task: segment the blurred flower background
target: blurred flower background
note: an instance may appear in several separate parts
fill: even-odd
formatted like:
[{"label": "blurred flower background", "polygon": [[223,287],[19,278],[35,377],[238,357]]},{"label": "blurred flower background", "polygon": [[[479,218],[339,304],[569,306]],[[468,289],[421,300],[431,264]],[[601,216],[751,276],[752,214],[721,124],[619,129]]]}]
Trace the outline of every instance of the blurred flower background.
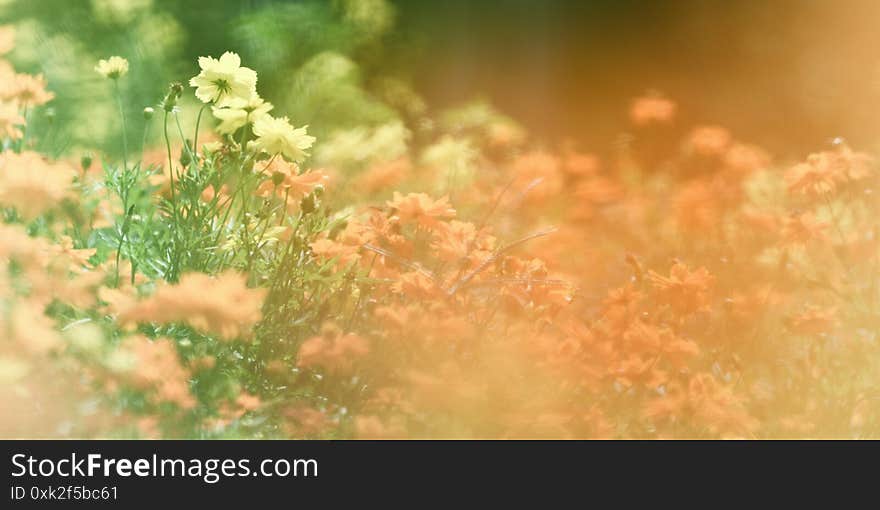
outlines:
[{"label": "blurred flower background", "polygon": [[386,0],[276,1],[54,0],[3,0],[0,19],[17,24],[19,45],[9,59],[22,71],[46,74],[56,90],[79,101],[53,107],[73,148],[109,125],[93,121],[101,115],[110,120],[112,107],[98,101],[99,77],[85,73],[110,47],[133,63],[133,78],[126,85],[131,113],[158,100],[165,83],[192,70],[195,57],[234,50],[261,72],[263,95],[321,134],[329,130],[418,118],[427,108],[443,109],[481,98],[528,127],[533,134],[549,141],[568,136],[583,141],[594,150],[604,150],[627,125],[623,112],[630,99],[652,88],[688,101],[680,113],[686,123],[710,120],[748,134],[772,151],[793,158],[838,135],[861,146],[874,143],[873,118],[880,105],[880,61],[875,50],[880,38],[873,26],[880,9],[872,0],[744,2],[713,4],[692,0],[647,3],[627,0],[470,2],[465,0],[400,2]]},{"label": "blurred flower background", "polygon": [[0,395],[3,436],[386,438],[422,437],[677,438],[880,437],[880,235],[875,114],[880,108],[880,5],[869,0],[744,2],[535,1],[249,0],[0,0],[0,264]]}]

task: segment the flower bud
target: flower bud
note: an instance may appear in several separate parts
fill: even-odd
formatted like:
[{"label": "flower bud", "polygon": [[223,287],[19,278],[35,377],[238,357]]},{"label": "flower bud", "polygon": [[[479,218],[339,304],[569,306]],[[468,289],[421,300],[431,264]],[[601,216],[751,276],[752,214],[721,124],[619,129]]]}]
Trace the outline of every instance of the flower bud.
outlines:
[{"label": "flower bud", "polygon": [[167,94],[163,100],[162,105],[164,110],[169,113],[173,112],[178,100],[182,93],[183,87],[181,83],[177,82],[173,82],[170,86]]},{"label": "flower bud", "polygon": [[300,208],[304,214],[310,214],[316,210],[317,206],[315,198],[311,195],[307,195],[303,197],[300,203]]},{"label": "flower bud", "polygon": [[[190,155],[190,151],[184,148],[181,153],[180,159],[179,160],[182,166],[187,167],[191,162],[192,164],[192,159]],[[188,140],[186,140],[186,146],[191,148],[191,142]]]},{"label": "flower bud", "polygon": [[154,108],[148,106],[143,109],[143,113],[144,119],[148,120],[152,118],[155,112]]}]

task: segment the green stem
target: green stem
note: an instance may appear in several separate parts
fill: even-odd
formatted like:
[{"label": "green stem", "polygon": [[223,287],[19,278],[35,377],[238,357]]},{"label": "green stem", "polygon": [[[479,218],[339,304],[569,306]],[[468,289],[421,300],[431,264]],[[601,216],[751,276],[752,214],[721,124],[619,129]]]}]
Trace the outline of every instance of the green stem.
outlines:
[{"label": "green stem", "polygon": [[194,139],[193,147],[196,152],[199,150],[198,145],[199,131],[200,123],[202,116],[203,112],[208,105],[204,104],[200,109],[197,118],[195,126]]},{"label": "green stem", "polygon": [[[120,231],[120,238],[117,247],[115,262],[116,262],[116,272],[115,279],[116,287],[119,287],[120,279],[120,268],[121,252],[126,238],[130,220],[131,212],[129,208],[126,208],[125,216]],[[132,284],[134,280],[134,270],[132,266]]]},{"label": "green stem", "polygon": [[180,137],[184,147],[190,159],[190,164],[194,164],[198,170],[201,168],[197,159],[197,149],[194,147],[190,147],[186,140],[181,127],[179,119],[175,114],[175,121],[178,131]]},{"label": "green stem", "polygon": [[29,104],[25,103],[23,109],[22,117],[24,120],[24,124],[22,127],[22,136],[18,143],[18,152],[22,152],[28,133],[28,105]]},{"label": "green stem", "polygon": [[[167,126],[167,122],[168,112],[166,111],[164,115],[163,126],[164,136],[168,159],[172,213],[175,224],[176,223],[178,213],[176,199],[174,181],[174,172],[171,149]],[[175,278],[177,262],[177,252],[179,243],[177,241],[177,232],[173,230],[172,235],[173,248],[172,246],[172,258],[170,266],[169,280],[173,281]]]},{"label": "green stem", "polygon": [[117,104],[121,119],[122,131],[123,153],[123,159],[124,169],[126,172],[128,168],[127,159],[127,139],[126,120],[122,101],[120,87],[119,89],[118,78],[113,80]]},{"label": "green stem", "polygon": [[144,126],[142,138],[141,149],[141,153],[140,157],[142,161],[143,160],[146,144],[148,137],[149,132],[149,128],[151,124],[150,120],[146,120]]},{"label": "green stem", "polygon": [[166,112],[164,116],[163,128],[164,130],[164,137],[166,144],[167,154],[168,158],[170,185],[171,198],[175,213],[176,215],[176,210],[174,182],[174,174],[172,156],[169,136],[167,126],[167,119],[168,113]]}]

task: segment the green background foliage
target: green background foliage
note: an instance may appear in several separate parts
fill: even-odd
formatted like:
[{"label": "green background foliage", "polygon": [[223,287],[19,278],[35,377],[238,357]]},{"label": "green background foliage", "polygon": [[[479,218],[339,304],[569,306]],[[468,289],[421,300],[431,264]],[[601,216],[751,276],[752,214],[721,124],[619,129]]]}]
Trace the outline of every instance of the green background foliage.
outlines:
[{"label": "green background foliage", "polygon": [[[389,80],[389,65],[383,65],[383,50],[395,18],[395,8],[384,0],[349,0],[292,2],[268,1],[76,0],[8,1],[0,9],[0,18],[17,26],[17,46],[10,59],[20,71],[45,74],[58,98],[50,107],[29,119],[34,129],[45,130],[51,122],[52,136],[44,141],[61,154],[104,140],[101,150],[117,156],[120,147],[119,120],[113,108],[111,85],[91,69],[97,60],[118,54],[130,61],[130,72],[122,84],[128,118],[138,118],[141,108],[157,104],[170,81],[184,81],[197,73],[196,56],[218,56],[228,50],[239,52],[245,64],[259,71],[259,87],[262,95],[276,106],[275,114],[288,115],[299,125],[309,124],[310,132],[320,136],[334,129],[386,122],[398,118],[398,111],[382,99],[388,82],[409,91],[401,80]],[[141,133],[136,128],[128,133],[130,146],[140,142]],[[159,133],[151,133],[150,140],[158,142]]]}]

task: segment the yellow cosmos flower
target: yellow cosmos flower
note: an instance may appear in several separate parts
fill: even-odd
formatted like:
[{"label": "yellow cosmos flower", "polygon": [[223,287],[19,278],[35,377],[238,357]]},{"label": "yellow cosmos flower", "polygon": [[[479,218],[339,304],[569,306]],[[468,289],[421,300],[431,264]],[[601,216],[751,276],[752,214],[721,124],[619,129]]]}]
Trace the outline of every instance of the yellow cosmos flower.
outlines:
[{"label": "yellow cosmos flower", "polygon": [[274,106],[270,103],[266,102],[255,93],[251,98],[247,100],[236,98],[229,100],[227,106],[222,108],[214,107],[212,110],[215,117],[221,121],[215,130],[222,134],[231,134],[247,124],[252,123],[256,120],[267,114]]},{"label": "yellow cosmos flower", "polygon": [[267,114],[255,120],[253,130],[258,139],[249,143],[249,147],[258,151],[264,151],[272,155],[280,154],[289,160],[300,163],[307,155],[305,151],[311,147],[314,142],[315,138],[307,134],[307,126],[294,129],[287,117],[275,118]]},{"label": "yellow cosmos flower", "polygon": [[239,55],[232,52],[225,52],[218,60],[211,57],[199,57],[200,74],[189,80],[189,85],[196,87],[195,96],[204,103],[213,103],[224,106],[231,100],[235,99],[250,100],[252,96],[256,94],[257,75],[255,71],[246,67],[242,67]]},{"label": "yellow cosmos flower", "polygon": [[115,80],[128,73],[129,68],[129,64],[127,60],[118,56],[112,56],[108,59],[104,59],[100,60],[95,68],[96,71],[103,76]]}]

